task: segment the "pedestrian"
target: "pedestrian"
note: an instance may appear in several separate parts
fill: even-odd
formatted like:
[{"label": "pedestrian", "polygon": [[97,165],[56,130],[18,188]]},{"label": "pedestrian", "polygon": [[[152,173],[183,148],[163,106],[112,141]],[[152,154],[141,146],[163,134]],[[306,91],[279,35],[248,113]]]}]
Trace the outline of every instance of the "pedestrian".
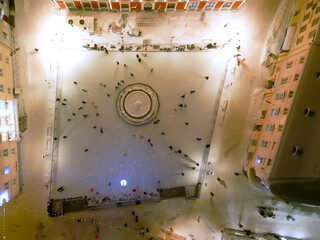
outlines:
[{"label": "pedestrian", "polygon": [[196,138],[197,141],[201,141],[203,139],[200,138]]},{"label": "pedestrian", "polygon": [[179,104],[178,106],[182,108],[183,106],[183,104]]},{"label": "pedestrian", "polygon": [[96,116],[99,117],[100,116],[99,113],[96,113]]},{"label": "pedestrian", "polygon": [[108,49],[106,47],[105,51],[108,56],[109,54]]},{"label": "pedestrian", "polygon": [[146,140],[150,143],[151,139]]},{"label": "pedestrian", "polygon": [[124,227],[127,227],[127,223],[124,223]]},{"label": "pedestrian", "polygon": [[147,226],[146,231],[147,232],[149,232],[149,228]]},{"label": "pedestrian", "polygon": [[126,63],[125,65],[124,63],[124,67],[127,67]]},{"label": "pedestrian", "polygon": [[63,192],[64,190],[63,186],[60,187],[56,190],[59,192]]},{"label": "pedestrian", "polygon": [[60,101],[60,98],[56,98],[56,101]]},{"label": "pedestrian", "polygon": [[138,58],[138,62],[141,63],[141,58]]},{"label": "pedestrian", "polygon": [[190,157],[186,154],[184,154],[184,157]]},{"label": "pedestrian", "polygon": [[185,122],[185,125],[189,125],[189,122]]},{"label": "pedestrian", "polygon": [[106,93],[107,97],[110,97],[111,95],[107,93],[107,95]]},{"label": "pedestrian", "polygon": [[186,94],[185,94],[181,96],[179,97],[181,98],[185,98]]},{"label": "pedestrian", "polygon": [[92,127],[95,129],[98,127],[96,125]]},{"label": "pedestrian", "polygon": [[183,177],[185,175],[182,171],[181,174]]},{"label": "pedestrian", "polygon": [[132,73],[129,74],[131,75],[129,76],[134,77],[134,74]]},{"label": "pedestrian", "polygon": [[197,168],[193,167],[191,168],[194,170]]},{"label": "pedestrian", "polygon": [[88,91],[84,89],[80,89],[82,90],[82,92],[86,93]]},{"label": "pedestrian", "polygon": [[243,225],[239,223],[238,225],[241,230],[243,227]]},{"label": "pedestrian", "polygon": [[101,126],[100,131],[100,133],[103,134],[104,132],[103,133],[103,128]]},{"label": "pedestrian", "polygon": [[54,140],[58,140],[56,136],[54,139]]},{"label": "pedestrian", "polygon": [[180,149],[176,152],[181,153],[182,153],[182,150]]},{"label": "pedestrian", "polygon": [[209,79],[209,76],[207,76],[203,77],[207,80]]},{"label": "pedestrian", "polygon": [[118,89],[120,88],[117,86],[115,86],[116,91]]},{"label": "pedestrian", "polygon": [[78,218],[77,221],[79,224],[81,222],[81,218]]},{"label": "pedestrian", "polygon": [[196,92],[197,91],[194,90],[190,91],[190,94],[192,94]]},{"label": "pedestrian", "polygon": [[138,216],[136,214],[135,218],[135,221],[138,222]]},{"label": "pedestrian", "polygon": [[73,113],[71,114],[74,116],[77,114]]},{"label": "pedestrian", "polygon": [[199,166],[199,163],[196,163],[196,166]]},{"label": "pedestrian", "polygon": [[123,83],[125,83],[125,81],[123,80],[120,81]]},{"label": "pedestrian", "polygon": [[69,117],[67,120],[68,122],[72,120],[70,119]]},{"label": "pedestrian", "polygon": [[172,145],[171,147],[170,145],[169,148],[172,152],[173,149]]},{"label": "pedestrian", "polygon": [[64,139],[68,138],[66,137],[68,136],[63,136]]},{"label": "pedestrian", "polygon": [[88,152],[88,149],[85,149],[84,152]]},{"label": "pedestrian", "polygon": [[78,111],[82,109],[83,109],[83,107],[79,107],[78,110]]},{"label": "pedestrian", "polygon": [[34,49],[37,54],[39,50],[38,48],[37,48]]},{"label": "pedestrian", "polygon": [[236,172],[234,174],[237,176],[241,175],[240,174]]},{"label": "pedestrian", "polygon": [[136,54],[136,57],[139,58],[139,56],[140,55]]},{"label": "pedestrian", "polygon": [[62,105],[66,106],[65,105],[67,104],[63,102]]},{"label": "pedestrian", "polygon": [[82,101],[82,104],[86,104],[86,101]]},{"label": "pedestrian", "polygon": [[152,67],[150,71],[152,73],[154,70]]},{"label": "pedestrian", "polygon": [[153,147],[153,145],[154,144],[150,143],[150,146]]},{"label": "pedestrian", "polygon": [[119,82],[116,84],[119,86],[121,86],[121,83]]},{"label": "pedestrian", "polygon": [[88,114],[84,114],[83,117],[86,118],[87,118]]},{"label": "pedestrian", "polygon": [[210,144],[208,144],[207,143],[206,148],[210,148]]},{"label": "pedestrian", "polygon": [[220,184],[221,181],[221,178],[218,177],[217,180]]},{"label": "pedestrian", "polygon": [[135,211],[132,211],[132,215],[135,215]]},{"label": "pedestrian", "polygon": [[72,82],[76,85],[78,84],[76,81]]},{"label": "pedestrian", "polygon": [[110,181],[108,185],[111,186],[111,182]]},{"label": "pedestrian", "polygon": [[212,192],[210,192],[211,197],[214,197],[214,193]]},{"label": "pedestrian", "polygon": [[162,135],[165,135],[165,132],[161,132]]},{"label": "pedestrian", "polygon": [[118,66],[119,64],[118,60],[117,62],[116,62]]}]

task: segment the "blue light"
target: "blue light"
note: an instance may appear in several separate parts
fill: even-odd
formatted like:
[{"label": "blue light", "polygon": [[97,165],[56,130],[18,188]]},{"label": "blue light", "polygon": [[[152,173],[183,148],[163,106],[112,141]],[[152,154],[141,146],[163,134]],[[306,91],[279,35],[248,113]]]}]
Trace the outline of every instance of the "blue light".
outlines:
[{"label": "blue light", "polygon": [[126,186],[127,185],[127,181],[123,179],[123,180],[120,181],[121,186]]},{"label": "blue light", "polygon": [[9,174],[9,166],[5,166],[4,169],[4,174]]},{"label": "blue light", "polygon": [[10,199],[9,200],[9,195],[8,190],[4,190],[6,191],[1,192],[0,197],[0,205],[1,207],[4,202],[8,202]]}]

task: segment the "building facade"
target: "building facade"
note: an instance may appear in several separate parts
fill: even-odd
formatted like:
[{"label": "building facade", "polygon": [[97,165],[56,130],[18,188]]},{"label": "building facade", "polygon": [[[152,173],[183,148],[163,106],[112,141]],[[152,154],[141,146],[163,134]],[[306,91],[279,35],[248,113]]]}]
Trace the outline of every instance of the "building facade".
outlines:
[{"label": "building facade", "polygon": [[62,9],[75,10],[98,11],[119,11],[123,12],[138,11],[199,11],[207,10],[205,11],[233,10],[236,10],[240,8],[247,0],[237,0],[221,1],[217,0],[205,1],[173,0],[142,0],[136,0],[132,1],[128,0],[101,0],[97,1],[83,0],[76,1],[68,0],[54,0],[58,8]]},{"label": "building facade", "polygon": [[264,94],[264,102],[262,106],[260,118],[254,127],[252,136],[248,148],[248,150],[244,164],[244,170],[246,170],[248,177],[252,184],[261,189],[269,188],[269,177],[275,162],[279,144],[282,139],[282,134],[286,126],[286,122],[294,100],[297,89],[304,87],[300,83],[300,79],[305,70],[305,62],[309,55],[310,48],[314,41],[319,29],[320,9],[320,2],[311,0],[298,0],[290,21],[289,26],[295,29],[294,37],[292,42],[291,49],[287,52],[282,53],[275,64],[274,70],[273,74],[269,77]]}]

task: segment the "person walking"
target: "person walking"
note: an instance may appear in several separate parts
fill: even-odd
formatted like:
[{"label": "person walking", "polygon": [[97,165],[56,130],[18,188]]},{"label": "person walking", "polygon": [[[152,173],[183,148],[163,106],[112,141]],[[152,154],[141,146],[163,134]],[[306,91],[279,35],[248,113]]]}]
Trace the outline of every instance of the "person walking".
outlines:
[{"label": "person walking", "polygon": [[78,84],[76,81],[72,82],[76,85]]}]

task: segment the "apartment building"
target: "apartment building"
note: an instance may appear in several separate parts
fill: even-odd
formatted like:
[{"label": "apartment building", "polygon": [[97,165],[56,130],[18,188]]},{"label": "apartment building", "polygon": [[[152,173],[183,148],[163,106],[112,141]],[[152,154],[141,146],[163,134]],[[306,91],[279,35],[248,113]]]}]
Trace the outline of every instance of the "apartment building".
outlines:
[{"label": "apartment building", "polygon": [[[262,106],[260,118],[255,125],[244,164],[244,169],[247,173],[249,179],[252,184],[261,189],[265,189],[270,187],[270,174],[275,165],[275,161],[282,161],[276,157],[279,148],[279,144],[283,141],[282,136],[286,127],[286,123],[290,117],[290,111],[298,89],[303,88],[305,83],[301,83],[301,76],[306,72],[306,59],[311,58],[310,49],[313,44],[316,44],[316,38],[319,33],[320,5],[320,1],[310,0],[298,0],[291,18],[289,26],[295,28],[295,33],[290,51],[281,54],[275,65],[273,74],[269,77],[264,94],[264,102]],[[311,60],[307,64],[313,64]]]},{"label": "apartment building", "polygon": [[84,0],[75,1],[69,0],[54,0],[58,8],[62,9],[75,10],[98,11],[119,11],[123,12],[136,11],[166,11],[164,12],[173,11],[203,11],[236,10],[240,8],[247,0],[235,0],[221,1],[217,0],[205,1],[171,0],[170,1],[162,0],[136,0],[132,1],[122,0],[98,0],[100,1]]}]

